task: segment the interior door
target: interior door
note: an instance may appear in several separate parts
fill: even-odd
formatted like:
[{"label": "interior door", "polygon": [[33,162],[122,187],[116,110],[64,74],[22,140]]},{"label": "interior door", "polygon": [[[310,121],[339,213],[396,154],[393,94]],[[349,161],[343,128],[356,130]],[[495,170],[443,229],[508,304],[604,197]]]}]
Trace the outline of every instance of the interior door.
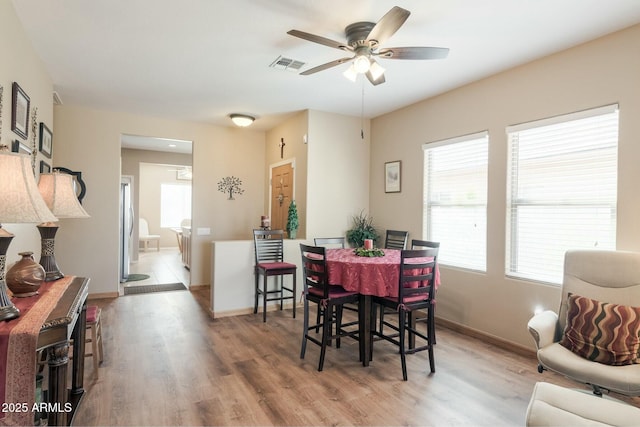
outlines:
[{"label": "interior door", "polygon": [[292,163],[288,163],[283,165],[277,166],[272,169],[271,190],[271,228],[275,230],[280,229],[285,230],[289,205],[293,196],[293,170]]}]

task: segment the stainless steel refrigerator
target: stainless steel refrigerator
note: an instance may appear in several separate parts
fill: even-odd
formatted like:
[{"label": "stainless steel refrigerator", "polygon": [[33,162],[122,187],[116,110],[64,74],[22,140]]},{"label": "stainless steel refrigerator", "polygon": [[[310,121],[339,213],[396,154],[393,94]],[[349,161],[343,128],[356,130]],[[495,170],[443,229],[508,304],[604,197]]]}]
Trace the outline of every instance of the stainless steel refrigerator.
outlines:
[{"label": "stainless steel refrigerator", "polygon": [[121,179],[120,194],[120,256],[119,260],[120,268],[120,282],[122,283],[127,281],[129,274],[130,259],[132,247],[132,240],[134,215],[132,199],[132,178],[123,176]]}]

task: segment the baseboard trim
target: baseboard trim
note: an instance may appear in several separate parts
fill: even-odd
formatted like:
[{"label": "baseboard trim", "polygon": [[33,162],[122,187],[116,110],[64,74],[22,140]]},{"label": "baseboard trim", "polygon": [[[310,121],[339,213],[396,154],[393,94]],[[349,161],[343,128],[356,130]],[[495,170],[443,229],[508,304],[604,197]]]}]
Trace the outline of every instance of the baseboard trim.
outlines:
[{"label": "baseboard trim", "polygon": [[442,326],[467,336],[478,339],[498,347],[526,357],[536,358],[536,351],[523,346],[486,333],[448,320],[436,317],[436,325]]},{"label": "baseboard trim", "polygon": [[87,298],[88,300],[99,299],[114,298],[118,298],[119,296],[118,292],[109,292],[105,293],[99,293],[89,294]]},{"label": "baseboard trim", "polygon": [[210,288],[210,285],[189,285],[187,286],[189,290],[201,290]]},{"label": "baseboard trim", "polygon": [[[229,317],[233,316],[253,314],[253,308],[251,307],[245,308],[232,310],[211,312],[212,317],[217,318]],[[276,311],[280,311],[279,303],[272,303],[267,305],[267,312]],[[291,302],[287,303],[285,301],[283,310],[292,309],[293,305]],[[258,306],[258,311],[257,315],[262,313],[262,305]],[[296,314],[298,314],[298,309],[301,308],[300,305],[297,305],[296,310]]]}]

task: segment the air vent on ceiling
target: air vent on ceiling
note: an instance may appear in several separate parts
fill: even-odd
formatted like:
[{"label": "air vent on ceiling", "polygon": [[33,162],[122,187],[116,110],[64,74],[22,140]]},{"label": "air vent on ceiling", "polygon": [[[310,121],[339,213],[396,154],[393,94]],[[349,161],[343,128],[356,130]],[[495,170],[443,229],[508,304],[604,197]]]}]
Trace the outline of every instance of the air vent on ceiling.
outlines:
[{"label": "air vent on ceiling", "polygon": [[274,68],[288,71],[293,72],[297,72],[305,63],[301,61],[296,60],[280,56],[270,64],[270,67]]},{"label": "air vent on ceiling", "polygon": [[62,105],[63,103],[59,95],[56,91],[53,91],[53,104],[56,105]]}]

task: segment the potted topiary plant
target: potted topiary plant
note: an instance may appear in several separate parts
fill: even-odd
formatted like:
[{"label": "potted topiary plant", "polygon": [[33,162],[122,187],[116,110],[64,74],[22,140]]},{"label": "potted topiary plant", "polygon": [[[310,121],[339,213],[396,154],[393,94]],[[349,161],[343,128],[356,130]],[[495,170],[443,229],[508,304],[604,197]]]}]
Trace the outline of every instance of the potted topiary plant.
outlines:
[{"label": "potted topiary plant", "polygon": [[296,239],[297,230],[299,226],[298,217],[297,206],[295,200],[292,200],[289,206],[288,211],[288,217],[286,227],[287,232],[290,239]]},{"label": "potted topiary plant", "polygon": [[346,232],[347,241],[354,247],[364,247],[364,239],[370,239],[374,241],[374,243],[378,240],[379,236],[373,224],[373,218],[365,214],[363,210],[359,215],[353,216],[353,227]]}]

